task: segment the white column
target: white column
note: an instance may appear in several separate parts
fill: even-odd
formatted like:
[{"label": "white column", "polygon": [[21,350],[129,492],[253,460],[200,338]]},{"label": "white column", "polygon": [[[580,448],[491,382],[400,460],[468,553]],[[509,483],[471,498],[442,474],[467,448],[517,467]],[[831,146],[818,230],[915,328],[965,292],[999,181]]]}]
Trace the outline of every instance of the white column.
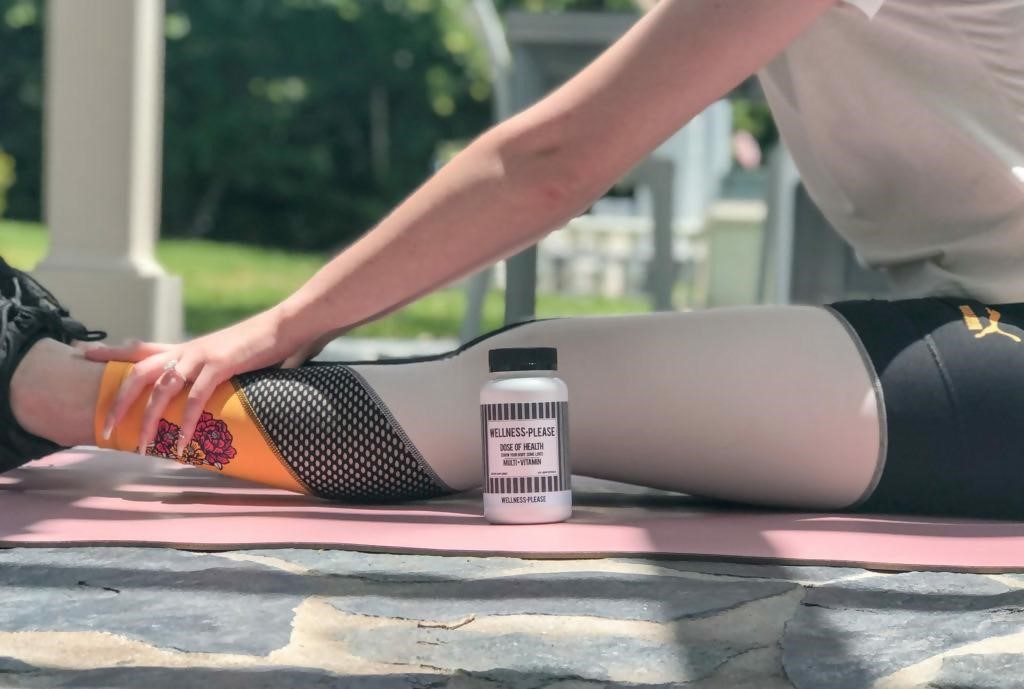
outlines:
[{"label": "white column", "polygon": [[154,249],[159,220],[163,102],[164,0],[49,0],[46,24],[45,179],[45,214],[51,237],[50,251],[35,273],[87,326],[109,330],[112,341],[132,336],[153,341],[178,341],[182,334],[182,296],[180,279],[167,275],[155,260]]}]

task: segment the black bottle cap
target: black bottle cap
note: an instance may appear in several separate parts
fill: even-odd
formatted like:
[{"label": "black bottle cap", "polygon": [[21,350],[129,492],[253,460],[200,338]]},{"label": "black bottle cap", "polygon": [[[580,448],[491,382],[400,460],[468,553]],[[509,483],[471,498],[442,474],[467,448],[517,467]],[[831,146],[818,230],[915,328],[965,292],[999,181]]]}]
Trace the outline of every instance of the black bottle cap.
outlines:
[{"label": "black bottle cap", "polygon": [[539,347],[535,348],[505,348],[493,349],[489,351],[489,364],[491,372],[505,372],[535,370],[550,371],[557,370],[557,349],[552,347]]}]

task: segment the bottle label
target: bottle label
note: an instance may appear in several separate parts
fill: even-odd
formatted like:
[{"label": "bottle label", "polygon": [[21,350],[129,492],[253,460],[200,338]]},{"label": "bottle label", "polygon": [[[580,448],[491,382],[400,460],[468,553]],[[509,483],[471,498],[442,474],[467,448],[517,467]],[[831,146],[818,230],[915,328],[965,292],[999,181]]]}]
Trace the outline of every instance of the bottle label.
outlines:
[{"label": "bottle label", "polygon": [[485,493],[532,493],[569,490],[571,473],[569,469],[566,427],[567,417],[567,402],[540,402],[532,403],[482,404],[483,443],[485,455]]}]

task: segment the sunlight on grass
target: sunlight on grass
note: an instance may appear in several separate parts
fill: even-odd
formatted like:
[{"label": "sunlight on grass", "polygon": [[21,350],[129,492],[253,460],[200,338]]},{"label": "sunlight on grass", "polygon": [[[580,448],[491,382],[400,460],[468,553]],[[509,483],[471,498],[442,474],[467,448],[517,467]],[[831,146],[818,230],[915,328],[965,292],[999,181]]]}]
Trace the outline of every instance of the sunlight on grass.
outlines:
[{"label": "sunlight on grass", "polygon": [[[157,247],[158,258],[168,271],[182,276],[185,287],[186,328],[190,334],[202,334],[228,325],[280,302],[313,275],[330,257],[324,254],[303,253],[194,239],[162,239]],[[393,314],[352,331],[353,335],[370,337],[421,338],[457,336],[466,306],[464,290],[451,288],[428,295]],[[641,298],[606,299],[599,297],[573,297],[558,295],[539,295],[538,300],[538,317],[621,314],[647,311],[647,303]],[[0,255],[17,267],[30,270],[42,259],[48,247],[48,234],[38,224],[2,221],[0,225]],[[485,300],[484,329],[489,330],[501,326],[503,313],[503,293],[493,290]]]},{"label": "sunlight on grass", "polygon": [[37,224],[10,221],[0,221],[0,255],[12,265],[22,269],[27,269],[35,266],[43,257],[49,247],[48,236]]}]

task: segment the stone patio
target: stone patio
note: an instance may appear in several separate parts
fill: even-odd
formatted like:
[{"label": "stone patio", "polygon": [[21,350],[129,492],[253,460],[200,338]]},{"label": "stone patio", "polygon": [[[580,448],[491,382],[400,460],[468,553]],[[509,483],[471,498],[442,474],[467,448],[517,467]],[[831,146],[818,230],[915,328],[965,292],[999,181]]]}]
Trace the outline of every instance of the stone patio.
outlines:
[{"label": "stone patio", "polygon": [[204,553],[161,548],[18,548],[0,551],[0,688],[139,687],[162,689],[202,686],[247,689],[305,687],[377,689],[587,689],[599,687],[787,688],[1024,687],[1024,575],[973,575],[929,572],[887,573],[850,568],[772,566],[657,559],[537,560],[397,555],[286,549]]}]

